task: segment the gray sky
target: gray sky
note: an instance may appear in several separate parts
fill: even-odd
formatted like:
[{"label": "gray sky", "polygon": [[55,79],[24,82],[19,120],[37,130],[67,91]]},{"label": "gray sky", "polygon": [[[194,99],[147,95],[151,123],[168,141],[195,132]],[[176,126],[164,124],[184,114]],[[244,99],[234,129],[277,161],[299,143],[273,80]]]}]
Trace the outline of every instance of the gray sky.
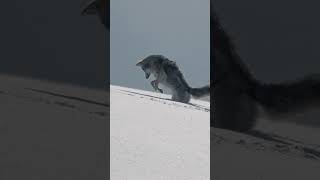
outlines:
[{"label": "gray sky", "polygon": [[111,47],[110,51],[111,55],[111,61],[110,65],[111,75],[111,84],[124,86],[134,88],[151,90],[150,79],[146,80],[141,69],[135,66],[137,60],[151,54],[160,54],[164,55],[170,59],[176,61],[191,86],[202,86],[208,84],[210,80],[210,33],[209,0],[135,0],[111,0],[111,28],[110,41]]}]

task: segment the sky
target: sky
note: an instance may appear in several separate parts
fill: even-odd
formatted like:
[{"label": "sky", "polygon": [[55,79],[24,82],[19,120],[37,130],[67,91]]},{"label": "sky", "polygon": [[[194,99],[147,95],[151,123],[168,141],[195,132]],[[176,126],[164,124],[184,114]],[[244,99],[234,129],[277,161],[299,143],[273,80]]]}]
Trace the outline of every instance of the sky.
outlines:
[{"label": "sky", "polygon": [[150,79],[146,80],[143,71],[139,68],[135,66],[137,60],[145,57],[151,54],[161,54],[176,62],[180,68],[189,84],[193,87],[201,86],[209,84],[210,78],[210,11],[209,0],[135,0],[111,0],[111,7],[110,54],[110,76],[111,84],[140,89],[151,90]]}]

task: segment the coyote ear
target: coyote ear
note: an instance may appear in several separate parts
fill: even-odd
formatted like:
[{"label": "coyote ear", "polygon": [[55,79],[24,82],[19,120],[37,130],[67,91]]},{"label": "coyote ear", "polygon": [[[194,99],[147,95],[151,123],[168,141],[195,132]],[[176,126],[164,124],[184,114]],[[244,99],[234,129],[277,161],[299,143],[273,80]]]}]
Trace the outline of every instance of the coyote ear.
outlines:
[{"label": "coyote ear", "polygon": [[141,66],[142,64],[143,59],[139,60],[138,60],[136,64],[136,66]]}]

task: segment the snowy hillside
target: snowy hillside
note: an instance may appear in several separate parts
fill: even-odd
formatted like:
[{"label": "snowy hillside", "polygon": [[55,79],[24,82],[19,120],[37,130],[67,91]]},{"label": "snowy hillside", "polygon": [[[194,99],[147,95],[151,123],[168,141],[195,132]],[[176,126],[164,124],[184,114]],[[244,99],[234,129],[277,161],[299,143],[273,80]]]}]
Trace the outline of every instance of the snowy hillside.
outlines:
[{"label": "snowy hillside", "polygon": [[[221,180],[238,179],[254,180],[283,179],[301,179],[316,180],[320,179],[320,153],[319,128],[302,127],[294,124],[261,122],[255,130],[248,133],[240,133],[214,128],[209,129],[209,102],[192,100],[190,104],[179,103],[168,100],[168,95],[115,86],[111,86],[110,138],[111,150],[110,156],[111,164],[111,180],[127,179],[134,180],[148,179],[155,180],[159,179],[180,180],[206,180],[210,178]],[[108,163],[108,137],[109,133],[106,127],[109,114],[108,94],[103,90],[93,89],[39,80],[0,75],[0,150],[0,179],[73,179],[105,179]]]},{"label": "snowy hillside", "polygon": [[210,130],[209,126],[210,112],[210,102],[192,100],[190,105],[176,102],[169,100],[170,96],[157,93],[115,86],[111,86],[110,98],[111,110],[110,109],[111,151],[111,180],[118,180],[128,179],[133,180],[149,179],[155,180],[159,179],[182,180],[210,180]]},{"label": "snowy hillside", "polygon": [[315,128],[298,125],[291,123],[278,123],[265,120],[261,120],[255,129],[246,133],[239,133],[221,129],[211,128],[211,156],[212,160],[211,167],[211,177],[214,179],[226,180],[235,179],[257,180],[258,179],[267,180],[271,179],[276,180],[288,179],[293,180],[302,180],[300,179],[316,180],[320,179],[320,133],[319,128]]},{"label": "snowy hillside", "polygon": [[4,75],[0,75],[0,147],[1,151],[0,156],[0,180],[25,179],[39,179],[54,180],[59,179],[96,180],[105,179],[107,164],[106,143],[108,135],[106,128],[107,120],[109,115],[107,93],[103,90],[85,88],[73,85],[49,82],[44,80],[27,79],[23,78]]},{"label": "snowy hillside", "polygon": [[[210,102],[192,100],[190,104],[179,103],[168,100],[170,96],[157,93],[115,86],[111,86],[110,100],[111,106],[110,118],[111,122],[111,180],[128,179],[132,180],[149,179],[155,180],[160,179],[175,179],[179,180],[210,179],[226,180],[241,179],[253,180],[262,179],[292,179],[320,179],[320,144],[318,139],[319,135],[318,129],[298,126],[293,124],[280,124],[263,121],[259,123],[256,129],[247,133],[240,133],[214,128],[209,129],[210,107]],[[305,133],[297,136],[300,131]]]}]

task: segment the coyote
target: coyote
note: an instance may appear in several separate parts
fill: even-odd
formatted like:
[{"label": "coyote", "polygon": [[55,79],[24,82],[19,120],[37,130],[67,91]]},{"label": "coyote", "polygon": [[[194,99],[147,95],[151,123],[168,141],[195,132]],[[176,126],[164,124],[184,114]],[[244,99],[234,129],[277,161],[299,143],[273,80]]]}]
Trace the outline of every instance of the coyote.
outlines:
[{"label": "coyote", "polygon": [[[213,115],[211,121],[211,126],[239,131],[247,131],[253,128],[258,117],[266,118],[272,120],[288,121],[292,122],[298,114],[304,113],[310,110],[316,110],[320,112],[320,75],[310,75],[294,82],[285,82],[277,84],[268,84],[261,82],[254,77],[247,68],[237,53],[229,37],[220,24],[216,14],[214,14],[211,22],[213,27],[211,43],[213,50],[213,84],[214,88],[213,99]],[[307,124],[307,120],[299,121],[300,123]]]},{"label": "coyote", "polygon": [[141,67],[145,74],[146,79],[148,79],[152,73],[156,79],[151,82],[152,87],[157,91],[163,93],[163,90],[158,87],[159,83],[160,83],[170,89],[172,93],[172,100],[180,102],[187,103],[190,101],[191,96],[196,97],[194,98],[199,98],[210,95],[210,85],[199,88],[193,88],[189,86],[184,77],[182,73],[179,69],[175,62],[170,60],[164,56],[160,55],[150,55],[137,63],[136,65]]}]

